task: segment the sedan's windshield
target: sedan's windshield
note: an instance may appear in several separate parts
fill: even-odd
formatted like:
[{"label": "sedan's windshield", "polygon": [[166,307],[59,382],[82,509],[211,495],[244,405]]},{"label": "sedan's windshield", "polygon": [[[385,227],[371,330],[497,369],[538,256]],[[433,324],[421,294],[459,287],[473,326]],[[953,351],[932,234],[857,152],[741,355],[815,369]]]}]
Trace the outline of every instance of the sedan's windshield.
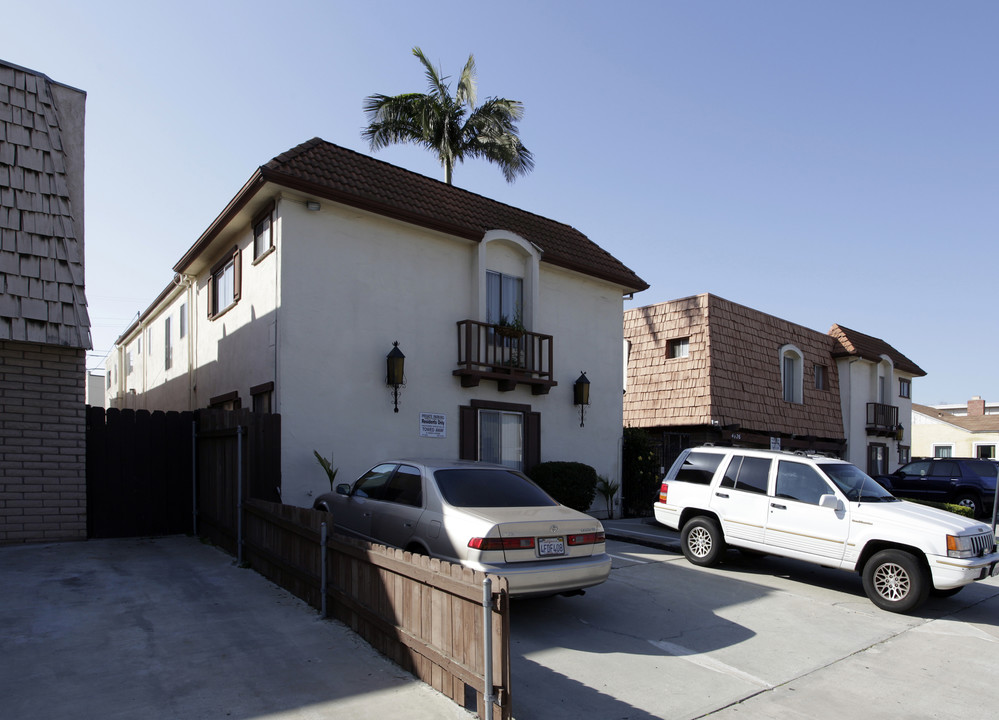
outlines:
[{"label": "sedan's windshield", "polygon": [[435,479],[445,501],[452,506],[461,507],[528,507],[553,506],[558,504],[540,488],[518,472],[496,469],[464,468],[440,470],[434,472]]},{"label": "sedan's windshield", "polygon": [[849,501],[872,502],[894,502],[898,500],[874,480],[854,465],[846,463],[820,463],[819,467],[837,486],[846,496]]}]

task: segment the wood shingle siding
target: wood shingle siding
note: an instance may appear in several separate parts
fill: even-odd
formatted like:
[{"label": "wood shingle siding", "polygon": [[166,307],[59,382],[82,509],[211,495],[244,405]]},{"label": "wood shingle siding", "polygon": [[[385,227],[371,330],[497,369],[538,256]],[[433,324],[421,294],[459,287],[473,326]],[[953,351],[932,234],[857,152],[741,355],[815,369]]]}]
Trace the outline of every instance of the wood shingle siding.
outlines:
[{"label": "wood shingle siding", "polygon": [[[84,293],[82,178],[82,156],[74,164],[67,156],[67,146],[78,144],[82,155],[82,121],[83,93],[50,81],[47,77],[0,61],[0,340],[35,342],[84,349],[91,348],[90,325]],[[64,122],[64,114],[79,115],[79,127]],[[79,133],[70,142],[63,138],[65,134]],[[65,98],[65,109],[56,99]]]}]

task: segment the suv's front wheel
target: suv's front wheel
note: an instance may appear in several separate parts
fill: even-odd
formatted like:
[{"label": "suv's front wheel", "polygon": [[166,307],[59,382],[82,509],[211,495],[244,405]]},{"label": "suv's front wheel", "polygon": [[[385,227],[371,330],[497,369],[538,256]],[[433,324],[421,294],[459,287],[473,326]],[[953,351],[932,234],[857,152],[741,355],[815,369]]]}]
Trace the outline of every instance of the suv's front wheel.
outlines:
[{"label": "suv's front wheel", "polygon": [[720,527],[714,519],[703,516],[698,516],[691,519],[684,524],[681,534],[681,544],[683,553],[690,563],[701,566],[710,566],[718,564],[726,550],[725,542]]},{"label": "suv's front wheel", "polygon": [[920,606],[926,599],[930,590],[930,584],[927,572],[915,556],[903,550],[887,549],[877,553],[866,564],[863,571],[863,584],[865,592],[872,602],[880,608],[891,612],[902,613],[910,612]]}]

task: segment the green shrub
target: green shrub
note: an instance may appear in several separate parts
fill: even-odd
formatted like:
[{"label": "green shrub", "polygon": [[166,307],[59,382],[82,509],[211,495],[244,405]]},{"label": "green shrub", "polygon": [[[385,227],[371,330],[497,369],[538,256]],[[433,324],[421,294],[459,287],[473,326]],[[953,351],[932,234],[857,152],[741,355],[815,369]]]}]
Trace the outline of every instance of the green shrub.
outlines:
[{"label": "green shrub", "polygon": [[595,469],[588,465],[576,462],[553,461],[537,464],[530,473],[531,479],[556,500],[566,506],[582,512],[587,512],[592,504],[595,496],[598,477]]},{"label": "green shrub", "polygon": [[661,482],[659,460],[652,441],[648,434],[641,428],[624,428],[623,437],[622,462],[622,474],[625,490],[623,501],[626,516],[647,516],[652,514],[652,507],[658,498]]}]

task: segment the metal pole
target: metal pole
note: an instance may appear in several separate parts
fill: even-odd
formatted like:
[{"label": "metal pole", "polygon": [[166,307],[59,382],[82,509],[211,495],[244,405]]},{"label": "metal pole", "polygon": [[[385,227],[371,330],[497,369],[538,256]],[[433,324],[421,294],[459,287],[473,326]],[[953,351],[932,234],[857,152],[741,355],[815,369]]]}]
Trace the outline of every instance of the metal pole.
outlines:
[{"label": "metal pole", "polygon": [[491,615],[492,607],[491,578],[487,577],[483,581],[484,634],[484,691],[484,720],[492,720],[493,712],[493,705],[495,701],[495,688],[493,682],[492,641],[492,619]]},{"label": "metal pole", "polygon": [[323,618],[327,617],[327,536],[328,531],[326,522],[321,523],[321,615]]},{"label": "metal pole", "polygon": [[192,420],[192,452],[191,461],[192,483],[192,498],[193,528],[193,534],[196,538],[198,534],[197,521],[198,514],[197,493],[197,422]]},{"label": "metal pole", "polygon": [[[997,520],[997,511],[999,511],[999,472],[997,472],[996,486],[994,492],[994,497],[992,519],[992,524],[993,535],[995,537]],[[999,466],[997,466],[997,470],[999,470]]]},{"label": "metal pole", "polygon": [[237,426],[237,471],[236,475],[237,489],[237,558],[239,566],[243,564],[243,489],[242,464],[242,426]]}]

